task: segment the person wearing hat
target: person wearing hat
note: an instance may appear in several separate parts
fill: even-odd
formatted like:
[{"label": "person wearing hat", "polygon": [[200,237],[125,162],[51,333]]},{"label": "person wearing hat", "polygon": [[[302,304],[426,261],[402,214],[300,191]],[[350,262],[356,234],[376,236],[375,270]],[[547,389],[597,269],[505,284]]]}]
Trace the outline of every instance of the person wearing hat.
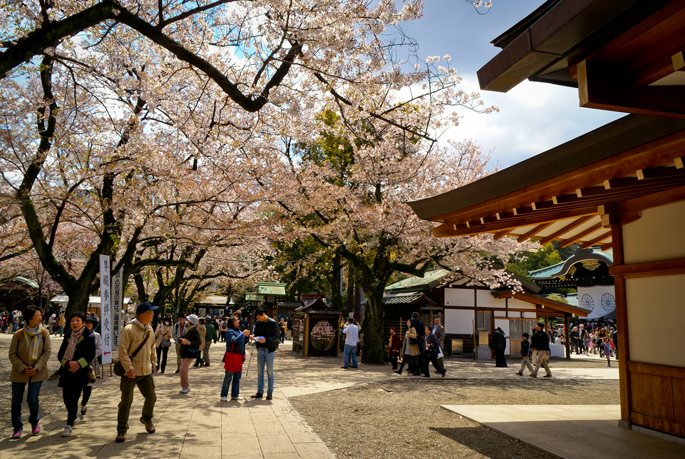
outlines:
[{"label": "person wearing hat", "polygon": [[[86,328],[91,332],[95,340],[96,348],[95,358],[89,363],[93,370],[94,376],[100,373],[100,363],[102,352],[102,339],[100,334],[94,331],[99,322],[97,316],[93,315],[86,316],[85,324]],[[83,390],[83,394],[81,404],[81,419],[83,419],[87,411],[87,404],[91,395],[94,382],[94,380],[89,380]]]},{"label": "person wearing hat", "polygon": [[504,355],[505,350],[506,346],[506,339],[504,334],[501,328],[497,327],[495,331],[493,332],[492,337],[493,348],[496,360],[496,367],[507,367],[506,359]]},{"label": "person wearing hat", "polygon": [[159,308],[147,302],[138,304],[136,311],[136,318],[129,322],[121,332],[118,350],[119,359],[126,373],[121,377],[120,389],[122,393],[118,411],[116,442],[123,442],[129,427],[128,423],[135,385],[139,388],[145,399],[140,420],[148,433],[155,433],[155,428],[152,422],[154,406],[156,398],[153,374],[157,364],[156,359],[154,332],[150,324],[154,317],[154,311]]},{"label": "person wearing hat", "polygon": [[190,386],[188,373],[190,365],[200,356],[200,347],[202,343],[202,338],[197,328],[199,321],[198,315],[192,314],[187,316],[187,320],[190,325],[183,334],[180,339],[181,345],[181,365],[180,370],[181,388],[180,393],[187,394],[190,390]]}]

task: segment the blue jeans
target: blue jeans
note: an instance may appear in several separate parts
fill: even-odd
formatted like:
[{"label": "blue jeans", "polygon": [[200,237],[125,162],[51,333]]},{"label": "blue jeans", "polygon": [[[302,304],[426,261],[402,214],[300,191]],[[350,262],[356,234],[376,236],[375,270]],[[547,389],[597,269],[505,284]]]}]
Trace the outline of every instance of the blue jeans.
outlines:
[{"label": "blue jeans", "polygon": [[23,428],[21,417],[22,402],[26,385],[28,384],[28,389],[27,400],[30,411],[29,421],[33,427],[39,422],[39,394],[42,382],[43,381],[25,383],[23,382],[12,382],[12,403],[11,410],[12,424],[15,432]]},{"label": "blue jeans", "polygon": [[[242,370],[237,372],[233,372],[225,371],[225,375],[222,386],[221,393],[221,397],[228,397],[229,386],[231,386],[231,398],[239,397],[240,381],[242,374]],[[232,381],[232,386],[230,385]]]},{"label": "blue jeans", "polygon": [[272,394],[274,389],[274,374],[273,370],[274,358],[275,352],[270,352],[265,348],[257,348],[258,382],[258,393],[263,394],[264,392],[264,369],[265,365],[268,376],[268,394]]},{"label": "blue jeans", "polygon": [[348,369],[349,363],[350,356],[352,360],[352,366],[357,368],[358,364],[356,354],[356,346],[352,345],[345,344],[344,351],[344,367]]}]

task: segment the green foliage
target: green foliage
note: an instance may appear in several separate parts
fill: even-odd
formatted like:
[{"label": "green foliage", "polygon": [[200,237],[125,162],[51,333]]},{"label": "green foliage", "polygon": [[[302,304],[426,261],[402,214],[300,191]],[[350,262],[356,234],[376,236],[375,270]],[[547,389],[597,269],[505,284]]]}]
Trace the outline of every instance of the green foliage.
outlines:
[{"label": "green foliage", "polygon": [[536,252],[524,252],[526,259],[521,261],[519,260],[513,260],[506,264],[506,269],[515,274],[527,279],[530,279],[528,272],[547,267],[562,262],[562,258],[552,244],[548,243]]},{"label": "green foliage", "polygon": [[556,293],[554,293],[547,296],[548,299],[556,301],[563,303],[569,304],[569,303],[566,297]]}]

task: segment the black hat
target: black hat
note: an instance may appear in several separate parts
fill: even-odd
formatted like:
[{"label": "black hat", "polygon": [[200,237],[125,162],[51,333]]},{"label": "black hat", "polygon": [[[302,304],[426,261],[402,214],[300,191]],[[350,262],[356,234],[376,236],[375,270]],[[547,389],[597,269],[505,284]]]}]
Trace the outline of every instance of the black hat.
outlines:
[{"label": "black hat", "polygon": [[350,317],[349,319],[348,317],[348,323],[354,323],[354,319]]},{"label": "black hat", "polygon": [[153,306],[149,303],[147,302],[143,302],[138,305],[136,309],[136,314],[141,314],[148,311],[154,311],[158,309],[158,306]]},{"label": "black hat", "polygon": [[91,322],[95,324],[99,322],[99,320],[97,316],[93,315],[88,315],[85,320],[85,322]]}]

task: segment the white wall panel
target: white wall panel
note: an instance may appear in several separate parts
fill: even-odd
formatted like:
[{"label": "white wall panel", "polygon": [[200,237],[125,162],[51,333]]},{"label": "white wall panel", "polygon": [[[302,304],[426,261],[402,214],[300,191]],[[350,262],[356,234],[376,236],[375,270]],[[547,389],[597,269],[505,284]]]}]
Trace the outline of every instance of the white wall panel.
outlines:
[{"label": "white wall panel", "polygon": [[507,298],[508,306],[509,308],[522,309],[526,309],[535,310],[535,305],[531,303],[514,298],[509,298],[508,300]]},{"label": "white wall panel", "polygon": [[474,289],[450,288],[445,288],[444,290],[445,306],[468,306],[472,307],[475,305],[474,301]]},{"label": "white wall panel", "polygon": [[451,309],[444,309],[445,318],[444,325],[446,334],[464,334],[473,335],[474,329],[475,311],[471,310]]},{"label": "white wall panel", "polygon": [[685,257],[685,239],[683,235],[685,228],[685,201],[670,204],[642,211],[641,218],[622,227],[623,234],[624,258],[626,264],[662,260]]},{"label": "white wall panel", "polygon": [[490,290],[477,290],[476,302],[478,308],[506,308],[506,299],[496,299],[492,294]]}]

